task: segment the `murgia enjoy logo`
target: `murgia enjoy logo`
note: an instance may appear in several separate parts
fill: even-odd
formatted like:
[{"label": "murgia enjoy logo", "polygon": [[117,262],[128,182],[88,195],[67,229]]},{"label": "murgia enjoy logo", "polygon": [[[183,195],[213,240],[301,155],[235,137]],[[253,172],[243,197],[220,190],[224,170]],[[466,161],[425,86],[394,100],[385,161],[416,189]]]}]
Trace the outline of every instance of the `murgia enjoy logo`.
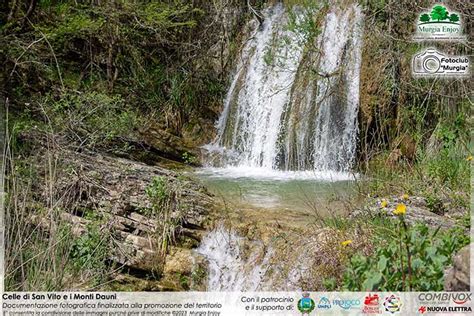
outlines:
[{"label": "murgia enjoy logo", "polygon": [[446,6],[437,4],[428,12],[423,12],[420,14],[417,22],[416,33],[414,37],[415,40],[439,40],[456,41],[465,40],[466,36],[463,33],[460,14],[457,12],[451,12]]}]

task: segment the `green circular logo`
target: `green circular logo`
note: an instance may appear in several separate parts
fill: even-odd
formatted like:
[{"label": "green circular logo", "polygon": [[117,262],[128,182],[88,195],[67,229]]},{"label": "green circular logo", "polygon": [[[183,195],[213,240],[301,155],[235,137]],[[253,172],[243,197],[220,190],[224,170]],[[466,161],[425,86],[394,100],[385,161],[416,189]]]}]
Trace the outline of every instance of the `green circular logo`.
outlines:
[{"label": "green circular logo", "polygon": [[309,297],[309,293],[303,293],[303,298],[300,299],[297,304],[297,307],[300,312],[304,314],[308,314],[314,310],[315,308],[315,304],[314,300]]}]

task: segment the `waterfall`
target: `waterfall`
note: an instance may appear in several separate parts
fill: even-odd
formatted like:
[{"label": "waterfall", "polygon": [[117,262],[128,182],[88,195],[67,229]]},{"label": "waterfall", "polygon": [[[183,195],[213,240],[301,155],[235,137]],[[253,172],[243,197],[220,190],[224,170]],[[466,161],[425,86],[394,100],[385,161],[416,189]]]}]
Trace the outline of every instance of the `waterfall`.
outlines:
[{"label": "waterfall", "polygon": [[[249,242],[232,230],[228,230],[223,225],[219,225],[218,227],[206,235],[201,242],[200,246],[196,250],[197,253],[205,257],[208,262],[208,291],[254,291],[268,289],[268,283],[264,281],[266,270],[269,266],[269,260],[272,254],[271,250],[264,247],[262,243],[256,242],[252,242],[250,247]],[[247,253],[242,250],[248,248]]]},{"label": "waterfall", "polygon": [[[262,11],[264,19],[260,26],[255,20],[250,23],[251,32],[241,51],[224,103],[224,109],[217,123],[217,135],[215,141],[205,146],[208,152],[208,162],[213,175],[236,178],[248,177],[278,180],[303,179],[346,180],[355,160],[357,136],[357,118],[359,102],[359,75],[361,64],[362,26],[363,15],[358,5],[345,3],[344,9],[336,5],[314,11],[310,19],[318,13],[324,14],[316,37],[293,26],[301,22],[304,26],[307,12],[300,7],[289,13],[281,3]],[[287,257],[284,263],[277,259],[281,248],[268,249],[261,243],[238,235],[235,231],[226,229],[221,225],[204,237],[196,252],[208,261],[208,291],[295,290],[304,279],[311,261],[303,256],[291,259]],[[303,243],[294,252],[304,254],[307,245]]]},{"label": "waterfall", "polygon": [[[244,45],[224,103],[224,109],[217,123],[217,137],[213,143],[205,147],[212,152],[218,152],[220,162],[211,164],[229,167],[248,168],[259,168],[270,170],[302,171],[306,170],[323,171],[349,171],[354,163],[356,153],[357,121],[359,98],[359,75],[361,60],[362,14],[358,6],[350,5],[343,9],[334,7],[329,10],[316,39],[309,38],[303,33],[288,28],[289,14],[281,3],[264,10],[265,19],[261,26],[254,23],[252,34]],[[297,21],[302,15],[296,11]],[[309,46],[319,48],[308,50]]]},{"label": "waterfall", "polygon": [[[308,251],[307,239],[292,244],[292,254],[289,258],[286,254],[283,261],[281,251],[285,251],[275,245],[264,245],[262,241],[254,240],[240,236],[235,230],[227,228],[221,223],[203,238],[199,247],[195,250],[198,256],[203,256],[208,265],[207,286],[207,291],[221,291],[225,292],[240,291],[292,291],[301,290],[301,285],[309,280],[307,273],[313,261],[311,257],[312,253]],[[287,250],[287,244],[283,248]],[[276,246],[277,250],[271,247]],[[317,239],[314,243],[318,243]]]}]

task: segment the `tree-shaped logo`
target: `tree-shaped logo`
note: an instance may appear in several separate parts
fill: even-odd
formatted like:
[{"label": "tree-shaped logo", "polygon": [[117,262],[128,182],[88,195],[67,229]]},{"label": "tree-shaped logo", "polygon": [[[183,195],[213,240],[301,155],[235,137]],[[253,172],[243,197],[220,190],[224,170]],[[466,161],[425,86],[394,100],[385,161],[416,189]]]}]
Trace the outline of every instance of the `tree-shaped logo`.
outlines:
[{"label": "tree-shaped logo", "polygon": [[429,22],[430,20],[430,15],[425,13],[426,14],[422,14],[420,17],[420,21],[423,22]]},{"label": "tree-shaped logo", "polygon": [[448,19],[448,13],[447,9],[443,6],[438,5],[438,6],[433,7],[433,8],[430,15],[433,20],[439,21]]},{"label": "tree-shaped logo", "polygon": [[455,24],[459,24],[460,19],[459,15],[455,13],[451,13],[451,15],[448,11],[447,8],[441,5],[437,5],[432,8],[431,12],[426,12],[421,14],[419,18],[420,24],[443,23]]},{"label": "tree-shaped logo", "polygon": [[460,19],[459,15],[458,15],[454,13],[452,13],[449,18],[450,21],[455,23],[460,21]]}]

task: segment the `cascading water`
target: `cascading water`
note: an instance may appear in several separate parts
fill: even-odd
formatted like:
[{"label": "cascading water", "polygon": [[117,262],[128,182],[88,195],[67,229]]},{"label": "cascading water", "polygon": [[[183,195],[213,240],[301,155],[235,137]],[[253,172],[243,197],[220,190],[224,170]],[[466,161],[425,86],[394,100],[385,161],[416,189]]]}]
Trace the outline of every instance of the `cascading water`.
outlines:
[{"label": "cascading water", "polygon": [[252,36],[245,44],[225,100],[224,110],[217,124],[218,133],[215,142],[205,148],[220,153],[221,166],[236,166],[242,168],[262,168],[268,170],[286,170],[349,171],[354,161],[357,135],[357,117],[359,97],[359,73],[361,62],[361,11],[355,4],[343,9],[336,8],[329,11],[316,42],[318,50],[306,49],[302,41],[312,41],[296,31],[289,31],[287,27],[289,18],[282,4],[278,4],[266,10],[263,24],[255,28]]},{"label": "cascading water", "polygon": [[[218,176],[237,178],[242,177],[303,180],[309,178],[314,179],[343,180],[351,177],[348,172],[354,163],[356,151],[357,121],[359,98],[359,74],[361,65],[362,23],[363,17],[359,6],[346,3],[344,9],[334,5],[327,12],[316,39],[287,26],[304,19],[300,11],[290,15],[280,3],[263,11],[264,21],[260,26],[253,20],[253,31],[243,48],[224,103],[224,109],[217,124],[217,136],[215,141],[205,147],[209,153],[209,164],[214,167],[212,173]],[[274,283],[278,276],[268,274],[269,269],[274,254],[264,246],[239,236],[233,230],[227,230],[220,226],[203,239],[197,252],[206,258],[209,264],[208,291],[292,290],[297,288],[300,276],[305,274],[305,264],[294,262],[280,282]]]},{"label": "cascading water", "polygon": [[[284,105],[288,102],[290,94],[289,92],[297,70],[302,54],[302,47],[295,47],[295,42],[281,47],[279,42],[283,37],[290,38],[291,34],[283,30],[287,17],[282,4],[268,10],[266,18],[262,25],[244,47],[240,61],[239,70],[234,78],[226,99],[224,112],[218,123],[218,144],[227,148],[238,155],[238,165],[259,166],[273,169],[278,149],[277,143],[280,127],[278,123],[284,110]],[[278,65],[273,65],[273,61],[278,57]]]},{"label": "cascading water", "polygon": [[[361,33],[358,25],[361,20],[361,11],[357,8],[344,12],[341,16],[331,13],[327,16],[324,34],[321,41],[322,45],[323,57],[320,64],[320,72],[330,77],[326,80],[320,81],[318,93],[315,99],[316,103],[319,107],[314,135],[314,169],[347,170],[352,166],[355,156],[357,131],[357,116],[359,101],[359,75],[361,63]],[[354,15],[351,21],[351,14]]]},{"label": "cascading water", "polygon": [[[301,289],[301,281],[308,278],[307,272],[312,263],[311,256],[311,250],[316,252],[319,250],[308,246],[307,241],[301,240],[292,243],[291,250],[291,256],[284,255],[284,261],[281,254],[278,260],[277,251],[282,251],[281,246],[275,245],[277,250],[265,245],[260,241],[253,240],[240,236],[235,230],[227,228],[221,224],[205,236],[196,250],[197,254],[204,257],[208,264],[208,270],[207,291],[223,291],[227,292],[238,291],[293,291]],[[309,239],[310,245],[318,245],[318,240]],[[284,243],[284,248],[288,249],[288,244]]]},{"label": "cascading water", "polygon": [[244,254],[243,248],[244,238],[240,237],[235,231],[226,229],[222,224],[203,238],[197,252],[207,259],[209,267],[208,278],[208,291],[251,291],[262,290],[263,282],[269,259],[273,251],[264,248],[263,244],[254,242],[248,254]]}]

